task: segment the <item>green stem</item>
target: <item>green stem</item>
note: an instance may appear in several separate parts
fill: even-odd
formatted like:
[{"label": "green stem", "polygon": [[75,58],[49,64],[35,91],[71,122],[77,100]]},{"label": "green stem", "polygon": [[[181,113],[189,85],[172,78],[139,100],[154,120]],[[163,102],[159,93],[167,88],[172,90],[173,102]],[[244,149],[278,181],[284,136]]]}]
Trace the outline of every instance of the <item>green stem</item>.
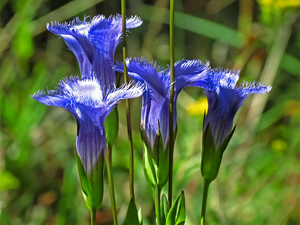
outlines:
[{"label": "green stem", "polygon": [[210,183],[211,182],[206,179],[204,179],[204,184],[203,195],[202,202],[201,217],[201,223],[199,224],[204,225],[205,225],[205,216],[206,208],[208,193]]},{"label": "green stem", "polygon": [[160,206],[160,196],[161,190],[158,186],[153,189],[154,193],[155,206],[155,210],[156,214],[157,225],[161,225],[161,221]]},{"label": "green stem", "polygon": [[[134,198],[134,161],[133,144],[132,135],[131,120],[130,99],[126,99],[126,110],[127,124],[127,128],[129,147],[129,176],[130,192],[130,196],[133,200]],[[123,39],[123,57],[124,77],[124,81],[126,85],[128,82],[128,70],[126,64],[127,51],[126,40],[126,0],[121,0],[122,21]]]},{"label": "green stem", "polygon": [[97,210],[93,209],[90,209],[91,219],[91,225],[96,225],[96,214]]},{"label": "green stem", "polygon": [[116,207],[115,198],[114,187],[112,173],[112,145],[107,145],[106,158],[107,166],[107,170],[109,186],[110,194],[112,209],[114,225],[116,225],[118,224],[117,219]]},{"label": "green stem", "polygon": [[169,208],[171,208],[172,204],[172,195],[173,175],[173,157],[174,149],[173,126],[173,119],[174,99],[174,48],[174,14],[175,12],[174,7],[175,3],[174,0],[170,0],[170,87],[171,85],[170,92],[170,97],[169,118],[169,128],[170,140],[169,149],[170,147],[169,154],[169,181],[168,192]]}]

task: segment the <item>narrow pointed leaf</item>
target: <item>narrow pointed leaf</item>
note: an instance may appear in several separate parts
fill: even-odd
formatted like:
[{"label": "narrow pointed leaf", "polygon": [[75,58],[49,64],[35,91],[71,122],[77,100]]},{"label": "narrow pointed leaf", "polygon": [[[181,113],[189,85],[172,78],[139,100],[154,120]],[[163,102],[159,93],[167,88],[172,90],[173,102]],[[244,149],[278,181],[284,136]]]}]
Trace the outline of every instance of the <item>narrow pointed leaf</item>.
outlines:
[{"label": "narrow pointed leaf", "polygon": [[185,201],[184,192],[182,191],[178,196],[174,202],[168,214],[166,221],[166,225],[183,225],[185,222]]},{"label": "narrow pointed leaf", "polygon": [[150,186],[154,187],[157,186],[157,178],[153,163],[153,161],[151,155],[150,156],[149,151],[146,146],[145,144],[144,157],[144,171],[146,179]]},{"label": "narrow pointed leaf", "polygon": [[138,214],[138,211],[136,205],[134,201],[134,199],[131,199],[129,203],[129,204],[126,217],[125,221],[125,225],[140,225]]},{"label": "narrow pointed leaf", "polygon": [[166,223],[166,219],[168,214],[168,201],[165,195],[166,194],[163,194],[161,200],[161,216],[162,224],[165,224]]}]

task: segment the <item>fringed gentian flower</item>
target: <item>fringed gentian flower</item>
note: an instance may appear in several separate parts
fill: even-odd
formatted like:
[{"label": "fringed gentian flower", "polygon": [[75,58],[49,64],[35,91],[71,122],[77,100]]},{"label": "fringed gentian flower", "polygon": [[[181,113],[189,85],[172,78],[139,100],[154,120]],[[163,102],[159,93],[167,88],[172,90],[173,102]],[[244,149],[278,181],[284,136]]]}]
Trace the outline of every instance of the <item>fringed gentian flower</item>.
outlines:
[{"label": "fringed gentian flower", "polygon": [[[217,69],[210,72],[208,83],[205,93],[207,97],[209,105],[207,115],[206,114],[203,130],[206,130],[207,126],[209,125],[211,132],[213,136],[215,146],[220,146],[226,138],[230,133],[232,129],[233,124],[233,120],[238,110],[242,105],[245,99],[251,94],[260,94],[269,92],[271,90],[271,86],[267,87],[259,83],[254,82],[249,84],[248,83],[244,84],[239,87],[236,84],[239,78],[239,73],[237,72],[226,70]],[[198,81],[191,85],[194,86],[198,86]]]},{"label": "fringed gentian flower", "polygon": [[[169,163],[169,115],[170,93],[170,69],[163,70],[154,62],[147,62],[147,60],[142,58],[140,59],[134,58],[132,59],[127,59],[126,64],[128,68],[128,74],[137,82],[145,83],[145,90],[142,96],[141,125],[142,133],[142,138],[145,144],[144,159],[145,176],[149,184],[156,190],[160,190],[166,183],[168,179],[169,169],[168,167]],[[197,80],[199,85],[201,86],[201,80],[203,87],[207,87],[205,82],[207,65],[204,65],[201,61],[193,60],[184,60],[175,63],[174,104],[173,131],[176,127],[176,103],[178,95],[183,88],[188,85]],[[123,64],[119,63],[116,66],[116,70],[123,73]]]},{"label": "fringed gentian flower", "polygon": [[[201,170],[204,180],[206,180],[208,184],[216,178],[218,174],[223,154],[234,132],[234,128],[232,131],[233,120],[238,110],[242,105],[245,99],[251,94],[260,94],[269,92],[271,90],[271,86],[265,86],[259,83],[254,82],[249,84],[247,83],[240,86],[235,86],[239,78],[239,74],[240,73],[228,70],[216,69],[209,72],[208,84],[205,93],[207,97],[209,107],[206,115],[204,119],[203,132],[203,148]],[[196,82],[190,85],[193,86],[201,86],[201,83]]]},{"label": "fringed gentian flower", "polygon": [[121,99],[134,98],[143,94],[143,86],[137,84],[130,88],[130,85],[121,87],[118,89],[115,88],[105,93],[99,81],[93,75],[92,77],[78,78],[71,77],[70,79],[65,79],[60,82],[57,90],[48,91],[48,95],[43,91],[38,91],[31,96],[34,99],[46,105],[60,107],[64,108],[73,115],[77,123],[78,127],[76,144],[77,152],[80,158],[86,173],[89,174],[92,170],[98,159],[101,152],[106,151],[106,138],[104,126],[105,119],[112,110]]},{"label": "fringed gentian flower", "polygon": [[[165,70],[156,64],[156,62],[149,62],[145,59],[131,58],[132,59],[127,59],[126,64],[128,68],[128,74],[137,82],[145,83],[145,90],[142,97],[141,125],[145,132],[151,147],[153,148],[156,136],[160,131],[164,147],[168,146],[169,138],[169,114],[170,92],[170,72],[169,68]],[[175,63],[175,73],[174,96],[174,103],[176,103],[178,95],[184,87],[198,80],[198,85],[204,87],[207,85],[205,79],[207,75],[206,71],[208,64],[204,65],[200,60],[183,60]],[[121,63],[117,63],[116,67],[116,71],[123,72],[123,66]],[[174,130],[176,126],[176,104],[174,104]]]},{"label": "fringed gentian flower", "polygon": [[[108,90],[114,87],[116,82],[115,73],[113,69],[115,49],[121,40],[122,34],[122,15],[111,16],[107,19],[104,15],[99,15],[87,22],[88,16],[82,22],[77,18],[69,23],[66,22],[61,24],[57,22],[46,25],[50,32],[54,33],[63,38],[70,49],[75,55],[79,63],[82,77],[89,77],[94,74],[95,74],[99,81],[101,82],[104,93]],[[136,28],[142,24],[140,18],[135,16],[126,20],[126,28],[129,29]]]}]

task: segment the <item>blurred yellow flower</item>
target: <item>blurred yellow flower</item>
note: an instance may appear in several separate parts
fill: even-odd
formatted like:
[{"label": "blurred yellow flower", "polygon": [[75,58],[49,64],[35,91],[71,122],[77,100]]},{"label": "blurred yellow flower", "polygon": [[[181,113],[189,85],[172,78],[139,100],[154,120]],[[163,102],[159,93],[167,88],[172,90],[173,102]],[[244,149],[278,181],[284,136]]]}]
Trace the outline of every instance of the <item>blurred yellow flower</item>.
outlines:
[{"label": "blurred yellow flower", "polygon": [[258,0],[258,3],[263,6],[268,7],[276,7],[281,8],[292,7],[296,7],[300,6],[300,0]]},{"label": "blurred yellow flower", "polygon": [[207,113],[208,108],[208,104],[207,99],[206,97],[200,97],[197,101],[191,104],[187,107],[187,111],[190,115],[199,116],[203,116],[205,110]]},{"label": "blurred yellow flower", "polygon": [[272,145],[272,148],[274,152],[278,152],[279,153],[285,151],[287,147],[287,143],[284,140],[280,139],[276,139],[278,140],[274,140],[271,145]]}]

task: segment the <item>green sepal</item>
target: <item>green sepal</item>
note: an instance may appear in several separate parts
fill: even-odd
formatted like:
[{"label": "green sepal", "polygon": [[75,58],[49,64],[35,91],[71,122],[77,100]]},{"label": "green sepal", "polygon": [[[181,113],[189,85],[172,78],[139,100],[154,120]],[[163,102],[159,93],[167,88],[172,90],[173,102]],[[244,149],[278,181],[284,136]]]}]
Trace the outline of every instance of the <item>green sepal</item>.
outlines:
[{"label": "green sepal", "polygon": [[156,136],[153,149],[151,146],[146,137],[144,129],[141,126],[141,136],[144,143],[144,166],[145,176],[148,183],[154,188],[155,187],[159,187],[161,190],[166,183],[167,183],[169,175],[169,146],[168,144],[164,150],[162,139],[159,132]]},{"label": "green sepal", "polygon": [[139,207],[138,210],[138,214],[139,224],[142,225],[143,225],[143,220],[141,207]]},{"label": "green sepal", "polygon": [[163,149],[163,146],[160,146],[159,153],[159,165],[157,169],[158,183],[159,188],[161,189],[164,187],[168,180],[169,176],[169,145],[167,145],[166,149]]},{"label": "green sepal", "polygon": [[151,154],[146,145],[144,145],[144,169],[145,177],[147,181],[152,188],[156,187],[158,185],[156,173],[156,169],[154,168],[153,161]]},{"label": "green sepal", "polygon": [[209,183],[216,179],[217,176],[219,171],[223,154],[227,147],[229,142],[230,141],[235,130],[235,126],[234,128],[231,132],[226,138],[220,146],[215,146],[212,134],[210,128],[209,123],[203,133],[203,141],[202,139],[203,145],[202,153],[201,166],[201,172],[204,180],[205,178]]},{"label": "green sepal", "polygon": [[135,203],[134,199],[132,198],[129,203],[129,204],[125,221],[125,225],[142,225],[142,221],[141,210],[138,211],[138,210]]},{"label": "green sepal", "polygon": [[184,192],[182,191],[178,196],[174,202],[167,216],[166,223],[166,225],[184,225],[185,223],[185,213],[186,215],[185,206],[185,201]]},{"label": "green sepal", "polygon": [[119,128],[119,124],[118,111],[116,106],[112,111],[107,117],[104,124],[106,134],[107,144],[112,145],[113,145],[116,139],[117,139]]},{"label": "green sepal", "polygon": [[166,219],[168,214],[168,201],[166,196],[164,195],[166,194],[163,194],[161,200],[161,205],[160,209],[161,213],[161,220],[162,224],[165,224],[166,223]]},{"label": "green sepal", "polygon": [[104,161],[104,151],[101,151],[101,153],[98,160],[95,165],[89,173],[90,174],[87,174],[84,168],[80,158],[76,151],[77,157],[77,162],[80,180],[82,189],[85,199],[87,208],[90,210],[98,210],[100,207],[102,203],[103,197],[103,183]]},{"label": "green sepal", "polygon": [[224,152],[226,149],[235,131],[236,127],[235,125],[233,129],[223,142],[219,148],[220,151]]}]

